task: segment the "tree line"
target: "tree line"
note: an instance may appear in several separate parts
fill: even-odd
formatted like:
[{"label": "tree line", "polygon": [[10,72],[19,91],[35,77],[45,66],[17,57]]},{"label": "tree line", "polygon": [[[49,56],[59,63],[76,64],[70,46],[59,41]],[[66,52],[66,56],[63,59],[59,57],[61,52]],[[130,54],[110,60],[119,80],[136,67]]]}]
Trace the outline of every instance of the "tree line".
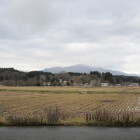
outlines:
[{"label": "tree line", "polygon": [[109,72],[102,73],[97,71],[91,71],[89,74],[85,73],[70,72],[66,73],[65,72],[54,74],[50,72],[36,71],[24,72],[16,70],[13,68],[0,68],[0,85],[9,86],[82,86],[86,85],[95,86],[100,86],[102,82],[103,83],[107,83],[111,85],[119,84],[124,85],[126,85],[132,83],[136,83],[140,84],[140,77],[132,76],[117,75],[113,75]]}]

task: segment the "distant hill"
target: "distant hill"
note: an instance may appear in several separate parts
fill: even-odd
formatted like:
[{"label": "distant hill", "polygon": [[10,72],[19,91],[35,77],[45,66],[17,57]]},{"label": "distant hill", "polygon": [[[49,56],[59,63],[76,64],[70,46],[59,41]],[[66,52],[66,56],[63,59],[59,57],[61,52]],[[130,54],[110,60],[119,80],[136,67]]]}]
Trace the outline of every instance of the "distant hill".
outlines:
[{"label": "distant hill", "polygon": [[[86,84],[94,86],[100,86],[101,83],[104,82],[110,83],[111,85],[120,84],[124,86],[128,86],[133,84],[140,85],[140,77],[136,76],[137,75],[132,76],[128,75],[125,73],[117,71],[109,70],[108,69],[92,67],[84,65],[79,64],[79,65],[72,66],[68,67],[58,67],[46,69],[43,71],[35,71],[25,72],[19,71],[13,68],[0,68],[0,85],[5,86],[71,86],[75,85],[77,86]],[[94,71],[99,71],[97,72],[92,72]]]},{"label": "distant hill", "polygon": [[57,67],[47,68],[42,71],[46,72],[59,73],[63,71],[68,72],[73,72],[86,73],[90,73],[90,71],[106,72],[109,72],[113,74],[114,75],[128,75],[126,73],[118,71],[107,69],[95,67],[93,67],[81,64],[79,64],[77,65],[65,67]]},{"label": "distant hill", "polygon": [[21,72],[13,68],[0,68],[0,73],[3,72]]}]

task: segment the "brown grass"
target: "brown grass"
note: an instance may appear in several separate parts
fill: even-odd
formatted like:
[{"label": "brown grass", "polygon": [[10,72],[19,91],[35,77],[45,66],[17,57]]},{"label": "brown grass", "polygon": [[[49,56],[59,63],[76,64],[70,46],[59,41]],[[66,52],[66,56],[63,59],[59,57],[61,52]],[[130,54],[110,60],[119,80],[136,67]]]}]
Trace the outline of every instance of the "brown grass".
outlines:
[{"label": "brown grass", "polygon": [[[15,122],[15,120],[19,123],[27,125],[31,122],[31,125],[40,124],[40,125],[45,124],[51,124],[55,123],[66,124],[88,124],[87,119],[84,119],[87,114],[97,116],[94,114],[101,110],[104,110],[108,112],[109,116],[115,116],[115,114],[121,114],[122,117],[125,114],[133,114],[134,119],[139,118],[140,110],[140,91],[138,87],[129,88],[125,87],[124,88],[120,87],[110,88],[111,87],[103,88],[85,88],[73,87],[75,88],[69,87],[0,87],[0,89],[8,89],[8,91],[0,91],[0,124],[7,123],[11,122],[11,124]],[[91,91],[90,94],[78,94],[82,91]],[[124,90],[132,93],[130,94],[122,94]],[[101,94],[95,94],[95,91],[97,91]],[[74,91],[70,94],[66,94],[70,92],[68,91]],[[101,93],[103,92],[107,92],[109,94]],[[136,93],[136,92],[139,94],[132,94],[133,92]],[[92,95],[92,91],[94,91],[93,93]],[[38,92],[43,91],[45,92]],[[17,90],[16,91],[11,90]]]},{"label": "brown grass", "polygon": [[24,87],[12,87],[0,86],[0,89],[11,90],[22,90],[26,91],[24,90],[37,91],[80,91],[78,92],[84,91],[103,92],[129,92],[140,93],[140,87],[65,87],[67,86],[63,87],[44,87],[46,86],[42,87],[26,87],[28,86]]}]

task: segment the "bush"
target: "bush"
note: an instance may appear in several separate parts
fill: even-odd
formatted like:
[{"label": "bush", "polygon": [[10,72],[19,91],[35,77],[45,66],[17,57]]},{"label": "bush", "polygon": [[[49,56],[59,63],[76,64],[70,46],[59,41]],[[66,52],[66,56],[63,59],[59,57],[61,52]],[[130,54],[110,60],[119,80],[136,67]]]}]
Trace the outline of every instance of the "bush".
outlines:
[{"label": "bush", "polygon": [[53,108],[50,106],[48,110],[47,117],[47,121],[49,125],[53,124],[57,124],[60,118],[60,111],[58,107]]}]

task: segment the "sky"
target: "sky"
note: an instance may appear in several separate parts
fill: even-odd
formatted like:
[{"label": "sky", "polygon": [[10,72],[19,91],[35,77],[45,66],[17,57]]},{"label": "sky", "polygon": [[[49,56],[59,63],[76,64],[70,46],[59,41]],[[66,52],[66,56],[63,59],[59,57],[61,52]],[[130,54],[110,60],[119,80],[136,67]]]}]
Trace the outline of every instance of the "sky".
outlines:
[{"label": "sky", "polygon": [[14,67],[15,69],[27,71],[36,70],[40,70],[51,67],[60,66],[67,66],[81,64],[121,71],[128,73],[135,73],[140,74],[140,25],[140,7],[139,9],[140,1],[138,0],[0,0],[0,67]]}]

